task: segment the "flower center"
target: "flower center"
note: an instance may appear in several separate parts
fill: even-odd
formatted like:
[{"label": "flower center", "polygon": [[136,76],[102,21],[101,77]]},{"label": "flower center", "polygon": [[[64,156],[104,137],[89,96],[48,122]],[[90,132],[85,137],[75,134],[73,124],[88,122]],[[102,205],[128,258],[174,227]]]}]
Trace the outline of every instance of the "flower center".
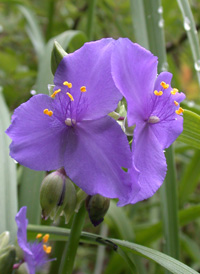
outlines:
[{"label": "flower center", "polygon": [[[72,92],[66,91],[66,86],[68,89],[72,89],[72,83],[68,82],[69,81],[65,81],[63,82],[64,90],[62,90],[62,95],[58,95],[59,93],[61,94],[61,88],[58,89],[54,91],[52,95],[50,96],[53,100],[56,99],[56,103],[56,108],[53,108],[53,111],[46,108],[43,111],[44,114],[50,117],[54,115],[57,117],[59,116],[56,110],[57,109],[63,113],[61,113],[64,117],[64,121],[67,127],[73,127],[76,123],[79,115],[82,110],[80,107],[81,104],[83,104],[83,99],[85,99],[84,97],[82,100],[82,94],[86,92],[86,86],[81,86],[80,89],[80,95],[78,96],[73,95],[73,90]],[[57,100],[56,98],[58,96]],[[65,98],[63,97],[66,96]]]},{"label": "flower center", "polygon": [[153,115],[149,117],[148,122],[149,123],[154,124],[160,122],[160,118],[156,116]]},{"label": "flower center", "polygon": [[162,81],[158,90],[154,90],[152,98],[153,102],[150,114],[148,119],[147,122],[151,124],[155,124],[164,121],[176,120],[176,114],[181,115],[184,110],[179,106],[179,102],[175,101],[179,99],[178,90],[179,89],[173,88],[171,88],[169,84],[167,84],[163,81]]},{"label": "flower center", "polygon": [[76,121],[74,119],[68,118],[65,120],[65,124],[68,126],[72,126],[76,124]]}]

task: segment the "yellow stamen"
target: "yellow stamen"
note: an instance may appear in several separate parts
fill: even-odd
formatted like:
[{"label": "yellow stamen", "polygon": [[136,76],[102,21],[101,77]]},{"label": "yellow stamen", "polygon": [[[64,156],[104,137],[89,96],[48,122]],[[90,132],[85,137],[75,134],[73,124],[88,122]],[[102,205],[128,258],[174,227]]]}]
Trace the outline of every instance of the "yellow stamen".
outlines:
[{"label": "yellow stamen", "polygon": [[49,239],[49,234],[45,234],[43,238],[43,243],[47,243]]},{"label": "yellow stamen", "polygon": [[177,112],[175,113],[179,115],[184,112],[184,109],[180,107],[179,108],[179,109],[174,112]]},{"label": "yellow stamen", "polygon": [[47,245],[43,245],[43,250],[46,251],[44,252],[48,254],[51,253],[52,247],[48,246],[47,248]]},{"label": "yellow stamen", "polygon": [[44,109],[43,113],[49,116],[52,116],[53,115],[53,111],[49,111],[48,109]]},{"label": "yellow stamen", "polygon": [[161,91],[160,91],[155,90],[154,93],[156,96],[160,96],[164,93]]},{"label": "yellow stamen", "polygon": [[44,109],[43,113],[48,115],[49,110],[48,109]]},{"label": "yellow stamen", "polygon": [[178,106],[180,104],[176,101],[174,101],[175,106]]},{"label": "yellow stamen", "polygon": [[45,252],[48,254],[52,253],[51,252],[52,248],[53,247],[49,246],[47,247]]},{"label": "yellow stamen", "polygon": [[167,84],[163,81],[159,84],[164,88],[162,89],[167,89],[169,86],[169,84]]},{"label": "yellow stamen", "polygon": [[72,101],[74,101],[74,99],[72,95],[68,92],[66,93],[71,100]]},{"label": "yellow stamen", "polygon": [[68,88],[72,88],[72,83],[68,83]]},{"label": "yellow stamen", "polygon": [[42,235],[43,234],[39,233],[36,235],[36,239],[38,239],[42,237]]},{"label": "yellow stamen", "polygon": [[43,245],[43,249],[46,253],[47,247],[47,245]]},{"label": "yellow stamen", "polygon": [[83,85],[80,89],[81,92],[86,92],[86,87],[84,86]]},{"label": "yellow stamen", "polygon": [[178,91],[178,89],[174,88],[173,89],[171,92],[172,95],[175,95]]},{"label": "yellow stamen", "polygon": [[55,90],[53,94],[52,93],[51,98],[55,98],[55,96],[62,90],[60,89],[56,90]]},{"label": "yellow stamen", "polygon": [[66,81],[62,83],[64,84],[63,85],[67,86],[68,88],[72,88],[72,83],[71,83],[67,81]]}]

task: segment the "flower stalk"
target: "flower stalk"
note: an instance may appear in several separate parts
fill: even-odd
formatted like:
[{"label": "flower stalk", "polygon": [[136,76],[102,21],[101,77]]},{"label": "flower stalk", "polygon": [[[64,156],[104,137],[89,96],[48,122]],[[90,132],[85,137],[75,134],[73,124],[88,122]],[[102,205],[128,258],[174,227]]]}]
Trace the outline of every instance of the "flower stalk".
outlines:
[{"label": "flower stalk", "polygon": [[66,245],[63,255],[59,271],[59,273],[64,274],[71,274],[73,270],[74,263],[77,250],[81,233],[84,223],[86,214],[86,210],[84,204],[80,209],[78,213],[75,213],[72,225],[70,234],[69,239]]}]

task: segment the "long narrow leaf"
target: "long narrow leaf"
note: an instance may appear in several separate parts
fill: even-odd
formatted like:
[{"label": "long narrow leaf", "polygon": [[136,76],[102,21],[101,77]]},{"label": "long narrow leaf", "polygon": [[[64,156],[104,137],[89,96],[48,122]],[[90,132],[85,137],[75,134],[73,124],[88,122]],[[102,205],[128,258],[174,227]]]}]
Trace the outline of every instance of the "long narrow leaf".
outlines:
[{"label": "long narrow leaf", "polygon": [[184,122],[183,127],[183,131],[181,135],[179,136],[177,140],[182,142],[198,149],[200,149],[200,116],[197,114],[191,111],[187,110],[185,110],[183,114]]},{"label": "long narrow leaf", "polygon": [[29,37],[33,45],[37,55],[38,59],[39,60],[43,52],[45,44],[44,40],[43,35],[37,22],[37,18],[35,16],[32,11],[23,5],[18,5],[18,8],[25,18],[27,22],[26,30]]},{"label": "long narrow leaf", "polygon": [[16,172],[16,165],[9,155],[9,145],[10,141],[4,132],[10,123],[10,116],[5,102],[3,96],[2,92],[0,90],[0,210],[0,233],[6,230],[10,231],[11,235],[11,241],[13,241],[16,236],[16,231],[15,216],[17,212],[17,193]]},{"label": "long narrow leaf", "polygon": [[[107,246],[111,248],[115,251],[120,255],[128,256],[129,252],[130,253],[136,254],[151,260],[157,263],[165,268],[175,274],[197,274],[197,272],[179,261],[171,257],[160,252],[147,247],[126,241],[109,238],[99,237],[100,236],[91,233],[83,232],[82,231],[80,241],[83,242],[93,244],[102,244]],[[66,241],[69,237],[70,231],[69,229],[60,228],[44,226],[38,226],[28,225],[28,235],[32,234],[32,237],[36,235],[36,233],[41,232],[50,234],[52,240],[56,238],[60,240]],[[123,250],[123,255],[122,253]]]},{"label": "long narrow leaf", "polygon": [[196,70],[199,83],[200,85],[200,45],[197,31],[195,23],[190,6],[189,1],[187,0],[177,0],[179,6],[182,13],[183,19],[184,20],[183,23],[185,30],[186,30],[190,45],[193,57],[194,65],[195,70]]}]

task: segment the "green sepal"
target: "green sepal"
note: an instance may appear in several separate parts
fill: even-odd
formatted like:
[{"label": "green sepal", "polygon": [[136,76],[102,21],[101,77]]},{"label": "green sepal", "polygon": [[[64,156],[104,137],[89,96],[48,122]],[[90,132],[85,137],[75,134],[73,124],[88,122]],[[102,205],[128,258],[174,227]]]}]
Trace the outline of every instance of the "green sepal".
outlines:
[{"label": "green sepal", "polygon": [[52,50],[51,59],[51,70],[53,74],[54,75],[56,71],[59,64],[63,58],[63,57],[67,55],[67,53],[65,51],[57,41],[54,41],[54,45]]}]

